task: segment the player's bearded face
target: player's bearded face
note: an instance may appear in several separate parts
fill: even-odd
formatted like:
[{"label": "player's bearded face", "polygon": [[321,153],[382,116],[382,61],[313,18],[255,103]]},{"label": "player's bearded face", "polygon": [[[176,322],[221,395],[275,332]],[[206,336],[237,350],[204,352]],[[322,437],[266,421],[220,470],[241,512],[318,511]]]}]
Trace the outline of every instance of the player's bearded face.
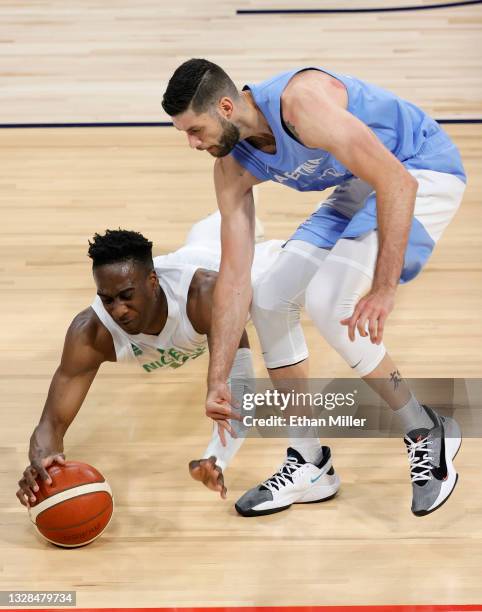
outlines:
[{"label": "player's bearded face", "polygon": [[221,134],[216,145],[209,147],[208,152],[215,157],[223,157],[229,154],[240,140],[240,132],[237,126],[220,116],[218,116],[219,124],[221,128]]}]

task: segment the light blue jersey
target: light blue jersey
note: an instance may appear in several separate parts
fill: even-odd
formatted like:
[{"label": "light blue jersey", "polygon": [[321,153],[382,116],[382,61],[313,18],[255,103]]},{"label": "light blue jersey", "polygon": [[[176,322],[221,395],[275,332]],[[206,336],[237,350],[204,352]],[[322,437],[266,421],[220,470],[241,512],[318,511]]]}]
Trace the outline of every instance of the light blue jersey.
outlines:
[{"label": "light blue jersey", "polygon": [[[369,127],[390,152],[421,182],[453,184],[457,197],[451,198],[447,192],[449,204],[442,201],[445,196],[417,198],[414,217],[400,282],[405,282],[415,277],[428,259],[441,232],[432,228],[432,224],[445,226],[456,212],[455,204],[466,179],[459,151],[437,122],[416,106],[381,88],[350,76],[333,73],[320,68],[313,68],[331,75],[345,85],[348,97],[347,110]],[[359,180],[331,154],[323,149],[309,148],[298,142],[285,126],[281,114],[281,95],[291,78],[300,71],[314,69],[307,67],[282,73],[259,84],[246,85],[273,132],[277,151],[273,154],[263,152],[243,140],[236,145],[231,154],[245,168],[258,179],[274,181],[300,191],[320,191]],[[355,238],[377,227],[376,194],[369,190],[364,199],[347,212],[343,189],[337,192],[300,226],[291,239],[303,240],[322,248],[332,248],[339,238]]]},{"label": "light blue jersey", "polygon": [[[381,88],[349,76],[323,71],[339,80],[345,85],[348,96],[348,111],[368,126],[388,149],[409,169],[427,169],[454,174],[465,182],[465,174],[458,150],[438,124],[418,107]],[[244,87],[251,92],[256,104],[269,124],[276,141],[276,153],[270,154],[262,152],[245,141],[238,143],[232,153],[233,157],[257,178],[275,181],[300,191],[319,191],[340,184],[353,176],[335,157],[323,149],[309,148],[299,143],[283,125],[281,115],[281,96],[287,84],[296,73],[310,68],[302,68],[282,73],[259,84],[250,84]]]}]

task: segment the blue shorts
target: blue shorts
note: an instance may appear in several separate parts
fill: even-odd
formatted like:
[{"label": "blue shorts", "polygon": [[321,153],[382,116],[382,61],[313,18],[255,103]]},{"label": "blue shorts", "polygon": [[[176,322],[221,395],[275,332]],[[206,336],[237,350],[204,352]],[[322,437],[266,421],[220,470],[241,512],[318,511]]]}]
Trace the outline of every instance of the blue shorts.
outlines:
[{"label": "blue shorts", "polygon": [[[421,270],[429,258],[436,243],[455,214],[461,202],[465,187],[464,181],[454,174],[424,169],[406,168],[417,179],[418,185],[413,222],[407,246],[400,282],[404,283],[414,278]],[[290,239],[306,241],[321,248],[331,249],[340,238],[354,238],[377,229],[376,196],[371,186],[357,178],[352,178],[339,185],[306,221],[300,225]]]}]

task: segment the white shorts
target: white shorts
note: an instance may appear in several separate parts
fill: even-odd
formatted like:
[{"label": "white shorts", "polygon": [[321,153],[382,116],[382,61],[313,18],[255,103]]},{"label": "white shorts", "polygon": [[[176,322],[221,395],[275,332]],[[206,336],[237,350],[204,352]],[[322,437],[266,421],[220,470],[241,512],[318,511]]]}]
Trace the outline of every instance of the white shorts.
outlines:
[{"label": "white shorts", "polygon": [[[404,283],[414,278],[421,270],[429,258],[435,245],[455,214],[461,202],[466,184],[459,178],[452,174],[422,169],[408,169],[418,182],[418,187],[413,220],[406,251],[400,282]],[[301,224],[291,239],[304,241],[324,249],[330,249],[342,238],[357,238],[377,228],[376,194],[371,186],[359,179],[352,178],[337,187],[334,191],[305,222]]]},{"label": "white shorts", "polygon": [[[215,271],[219,271],[221,256],[221,245],[220,234],[221,218],[219,210],[193,225],[189,232],[184,246],[170,254],[164,256],[166,262],[175,263],[184,263]],[[252,283],[261,277],[266,270],[271,267],[281,251],[284,240],[270,240],[256,244],[252,269]]]}]

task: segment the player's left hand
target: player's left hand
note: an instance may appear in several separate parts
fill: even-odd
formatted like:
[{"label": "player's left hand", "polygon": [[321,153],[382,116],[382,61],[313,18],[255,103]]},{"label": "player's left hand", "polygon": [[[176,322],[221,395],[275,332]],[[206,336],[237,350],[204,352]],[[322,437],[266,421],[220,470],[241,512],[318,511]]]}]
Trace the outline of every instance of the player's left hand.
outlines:
[{"label": "player's left hand", "polygon": [[224,479],[222,469],[216,465],[216,456],[212,456],[206,459],[193,460],[189,462],[189,471],[191,476],[194,480],[202,482],[208,489],[219,492],[222,499],[226,499],[227,490],[224,484]]},{"label": "player's left hand", "polygon": [[[372,343],[379,344],[382,342],[385,322],[387,318],[394,306],[395,289],[391,288],[380,288],[378,289],[373,289],[358,302],[351,317],[341,320],[340,323],[348,327],[348,334],[351,341],[355,341],[355,330],[358,329],[360,336],[365,337],[369,335]],[[368,332],[365,330],[368,322]]]}]

